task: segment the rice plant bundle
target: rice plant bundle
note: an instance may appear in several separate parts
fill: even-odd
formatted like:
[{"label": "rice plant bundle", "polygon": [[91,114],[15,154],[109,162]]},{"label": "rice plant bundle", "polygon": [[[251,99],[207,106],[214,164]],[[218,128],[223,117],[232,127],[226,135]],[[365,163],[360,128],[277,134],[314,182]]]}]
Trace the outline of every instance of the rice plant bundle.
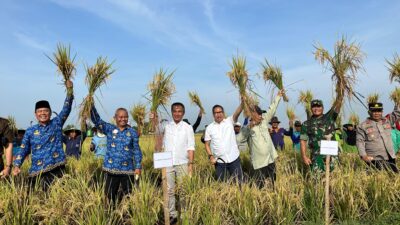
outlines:
[{"label": "rice plant bundle", "polygon": [[81,123],[81,128],[84,132],[85,128],[86,119],[90,117],[92,108],[94,104],[94,95],[96,90],[100,89],[101,86],[105,84],[110,77],[115,71],[112,67],[112,63],[108,63],[107,58],[102,57],[98,57],[95,65],[86,68],[86,73],[87,71],[85,82],[88,88],[88,95],[84,99],[80,107],[80,111],[79,115]]},{"label": "rice plant bundle", "polygon": [[[283,88],[283,75],[280,67],[270,64],[266,58],[264,64],[262,64],[263,70],[263,78],[265,82],[269,82],[273,85],[274,85],[280,90],[284,89]],[[284,93],[283,97],[284,101],[288,102],[288,98]]]},{"label": "rice plant bundle", "polygon": [[335,93],[336,91],[335,101],[333,106],[337,109],[341,108],[343,104],[343,99],[346,98],[350,100],[354,94],[354,87],[356,80],[356,74],[361,70],[363,70],[363,62],[365,55],[361,50],[360,45],[353,42],[349,44],[344,36],[335,44],[333,54],[331,54],[325,49],[321,45],[315,46],[315,50],[314,54],[315,58],[320,64],[324,66],[331,71],[332,75],[332,80],[335,85]]},{"label": "rice plant bundle", "polygon": [[237,57],[232,57],[232,62],[230,63],[231,71],[227,72],[227,75],[231,81],[234,86],[238,89],[241,102],[244,112],[244,113],[247,117],[251,116],[251,109],[254,107],[255,103],[255,98],[248,92],[251,92],[251,88],[249,82],[249,78],[248,73],[246,67],[246,58],[242,56],[235,56]]},{"label": "rice plant bundle", "polygon": [[199,107],[202,114],[205,114],[205,111],[203,107],[199,97],[197,93],[193,91],[194,92],[189,92],[188,94],[190,99],[192,103],[193,104],[197,105]]},{"label": "rice plant bundle", "polygon": [[[151,105],[150,111],[157,117],[158,111],[160,106],[165,107],[169,101],[171,97],[175,92],[175,86],[172,81],[173,77],[174,71],[170,72],[161,68],[159,71],[157,71],[153,77],[153,79],[148,85],[148,89],[150,93],[150,97]],[[155,131],[156,126],[158,121],[152,119],[151,122],[150,131]]]},{"label": "rice plant bundle", "polygon": [[357,126],[360,122],[359,116],[354,112],[353,111],[350,115],[349,119],[349,123],[354,124],[352,125]]},{"label": "rice plant bundle", "polygon": [[400,88],[397,88],[396,86],[395,90],[392,91],[390,95],[390,99],[393,101],[396,106],[399,106],[400,104]]},{"label": "rice plant bundle", "polygon": [[311,118],[312,113],[311,110],[311,102],[313,99],[313,95],[310,89],[305,91],[300,91],[300,94],[298,99],[298,103],[304,104],[303,105],[304,107],[306,112],[307,118]]},{"label": "rice plant bundle", "polygon": [[[62,44],[57,44],[57,49],[55,53],[53,53],[53,57],[54,58],[48,57],[57,67],[58,73],[62,75],[63,79],[63,83],[66,84],[66,82],[72,80],[74,75],[75,75],[76,69],[74,62],[75,58],[75,55],[71,60],[70,50],[70,46],[66,46]],[[68,96],[73,94],[73,89],[68,89],[67,87],[67,92]]]},{"label": "rice plant bundle", "polygon": [[11,132],[16,133],[18,129],[17,126],[15,117],[10,115],[10,116],[7,117],[9,128],[13,131]]},{"label": "rice plant bundle", "polygon": [[144,133],[143,132],[144,125],[146,112],[146,107],[144,104],[138,103],[139,104],[135,104],[130,111],[130,113],[133,119],[136,123],[137,125],[137,129],[140,134]]},{"label": "rice plant bundle", "polygon": [[296,117],[294,108],[290,107],[287,107],[286,112],[287,116],[289,120],[290,121],[294,121]]},{"label": "rice plant bundle", "polygon": [[379,94],[377,93],[372,93],[374,94],[370,94],[367,98],[367,102],[368,104],[371,103],[375,103],[379,101]]},{"label": "rice plant bundle", "polygon": [[400,58],[398,54],[396,54],[398,53],[394,54],[393,59],[392,61],[386,60],[386,61],[388,65],[389,74],[391,82],[395,81],[400,83]]}]

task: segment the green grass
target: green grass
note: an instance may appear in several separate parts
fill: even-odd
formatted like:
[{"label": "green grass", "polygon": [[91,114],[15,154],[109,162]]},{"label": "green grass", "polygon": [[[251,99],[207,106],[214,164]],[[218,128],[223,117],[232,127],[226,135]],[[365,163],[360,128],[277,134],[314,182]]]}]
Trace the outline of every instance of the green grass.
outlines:
[{"label": "green grass", "polygon": [[[0,181],[0,224],[153,224],[159,223],[163,220],[160,170],[152,169],[152,154],[154,147],[154,142],[151,137],[141,137],[140,143],[143,153],[143,172],[139,186],[114,209],[108,208],[103,193],[103,177],[101,173],[101,161],[95,159],[87,149],[90,139],[85,142],[83,154],[81,160],[68,160],[66,175],[53,184],[48,194],[38,190],[29,195],[23,181],[29,167],[29,160],[25,163],[21,177]],[[240,188],[235,185],[216,182],[213,178],[214,168],[209,164],[203,144],[196,135],[196,145],[194,174],[193,178],[186,178],[177,188],[182,208],[181,212],[182,224],[322,224],[324,216],[324,182],[321,175],[311,174],[301,162],[300,155],[288,147],[279,154],[277,162],[277,179],[275,190],[269,188],[257,189],[252,179]],[[367,176],[364,164],[357,155],[343,154],[340,158],[340,163],[331,174],[331,216],[334,224],[400,224],[400,176],[379,172],[373,172]],[[246,174],[253,174],[248,152],[243,152],[241,156],[243,169]]]}]

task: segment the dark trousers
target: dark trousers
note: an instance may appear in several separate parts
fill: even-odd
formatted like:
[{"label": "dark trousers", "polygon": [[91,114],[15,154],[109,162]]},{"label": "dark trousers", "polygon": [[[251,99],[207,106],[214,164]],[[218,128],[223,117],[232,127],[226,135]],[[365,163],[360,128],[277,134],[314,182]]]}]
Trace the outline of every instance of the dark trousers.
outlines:
[{"label": "dark trousers", "polygon": [[[131,193],[132,189],[132,183],[134,180],[134,176],[132,175],[123,175],[125,174],[119,175],[108,173],[106,171],[105,195],[107,196],[108,200],[113,202],[114,203],[121,200],[127,194]],[[122,192],[120,195],[118,192],[120,187],[121,187]]]},{"label": "dark trousers", "polygon": [[237,159],[230,163],[221,163],[217,161],[216,165],[215,163],[216,175],[217,179],[220,180],[225,181],[231,178],[235,179],[237,182],[242,183],[243,179],[243,174],[240,162],[240,157],[237,158]]},{"label": "dark trousers", "polygon": [[64,175],[65,170],[65,166],[63,165],[64,166],[60,166],[49,171],[33,177],[30,177],[28,181],[29,183],[29,191],[35,190],[34,189],[37,184],[38,185],[41,187],[44,192],[48,192],[50,186],[54,181],[55,179],[60,178]]},{"label": "dark trousers", "polygon": [[395,159],[391,158],[388,160],[372,160],[371,162],[367,162],[367,163],[369,166],[378,170],[387,170],[387,171],[391,170],[395,173],[399,173],[399,169],[397,168]]},{"label": "dark trousers", "polygon": [[264,187],[266,178],[267,179],[270,179],[272,182],[273,187],[276,180],[276,167],[275,163],[272,163],[266,166],[255,170],[255,177],[256,183],[257,185],[260,189]]}]

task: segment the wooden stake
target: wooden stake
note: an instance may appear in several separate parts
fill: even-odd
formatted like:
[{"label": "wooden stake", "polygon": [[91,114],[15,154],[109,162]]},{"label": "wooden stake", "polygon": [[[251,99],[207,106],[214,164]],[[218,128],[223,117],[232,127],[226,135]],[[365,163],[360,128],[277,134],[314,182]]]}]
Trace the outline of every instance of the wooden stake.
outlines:
[{"label": "wooden stake", "polygon": [[[166,225],[170,225],[169,208],[169,200],[168,189],[166,168],[162,168],[162,181],[163,199],[164,219],[164,224]],[[154,113],[154,118],[152,118],[153,125],[153,129],[155,132],[155,151],[157,152],[161,152],[163,151],[162,146],[163,141],[163,137],[159,130],[157,113],[155,111]]]},{"label": "wooden stake", "polygon": [[330,223],[330,214],[329,210],[330,204],[329,187],[330,175],[330,155],[328,155],[326,156],[325,169],[325,206],[325,225],[329,225]]}]

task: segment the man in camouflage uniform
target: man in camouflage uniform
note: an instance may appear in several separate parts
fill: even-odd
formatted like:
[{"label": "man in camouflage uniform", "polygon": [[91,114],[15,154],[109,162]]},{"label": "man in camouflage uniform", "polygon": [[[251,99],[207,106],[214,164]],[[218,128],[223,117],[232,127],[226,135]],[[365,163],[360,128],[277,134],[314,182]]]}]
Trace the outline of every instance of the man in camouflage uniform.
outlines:
[{"label": "man in camouflage uniform", "polygon": [[[330,110],[325,114],[323,114],[323,101],[316,99],[311,101],[311,105],[312,117],[303,123],[300,136],[301,150],[303,161],[306,165],[310,165],[312,170],[325,170],[325,156],[320,154],[320,144],[321,140],[333,140],[335,131],[335,122],[338,116],[342,99],[337,99]],[[306,155],[307,143],[308,141],[308,147],[311,152],[311,159]],[[333,169],[333,162],[331,161],[330,169]]]},{"label": "man in camouflage uniform", "polygon": [[370,166],[380,170],[385,169],[390,169],[397,174],[399,171],[396,165],[392,139],[391,136],[391,124],[397,121],[400,116],[400,110],[399,106],[396,106],[393,112],[386,118],[382,117],[383,109],[382,103],[369,103],[369,113],[370,117],[368,118],[357,127],[357,145],[361,158]]}]

